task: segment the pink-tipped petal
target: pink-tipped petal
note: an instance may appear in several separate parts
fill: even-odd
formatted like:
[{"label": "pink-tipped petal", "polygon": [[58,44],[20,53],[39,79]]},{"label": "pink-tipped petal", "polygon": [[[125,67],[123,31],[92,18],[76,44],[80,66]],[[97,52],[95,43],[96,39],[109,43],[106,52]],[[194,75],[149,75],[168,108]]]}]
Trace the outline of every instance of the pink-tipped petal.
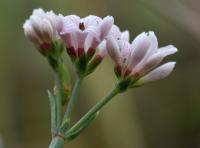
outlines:
[{"label": "pink-tipped petal", "polygon": [[108,43],[106,45],[107,51],[111,58],[113,59],[116,64],[118,64],[120,60],[120,49],[118,44],[116,40],[112,37],[112,36],[108,38],[106,43]]},{"label": "pink-tipped petal", "polygon": [[105,39],[106,35],[107,36],[111,29],[114,22],[114,20],[112,16],[108,16],[104,18],[101,23],[99,27],[100,31],[100,38],[101,40]]},{"label": "pink-tipped petal", "polygon": [[168,76],[173,70],[175,66],[176,62],[169,62],[167,63],[162,65],[152,71],[148,74],[141,78],[138,82],[140,84],[148,83],[149,82],[159,80],[164,78]]}]

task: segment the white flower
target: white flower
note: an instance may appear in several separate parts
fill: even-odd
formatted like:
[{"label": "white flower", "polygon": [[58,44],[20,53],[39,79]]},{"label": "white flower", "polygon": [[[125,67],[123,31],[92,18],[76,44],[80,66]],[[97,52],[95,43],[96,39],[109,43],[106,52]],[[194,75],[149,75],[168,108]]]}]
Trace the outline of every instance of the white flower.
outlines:
[{"label": "white flower", "polygon": [[118,40],[112,36],[109,37],[107,41],[107,47],[108,53],[111,57],[115,63],[115,71],[118,77],[125,78],[130,75],[135,81],[141,78],[141,81],[139,80],[139,83],[143,83],[155,80],[161,79],[169,75],[173,69],[175,64],[175,62],[171,62],[163,65],[155,69],[161,62],[166,56],[173,54],[177,52],[177,47],[176,49],[173,45],[169,45],[161,48],[158,48],[158,43],[157,38],[153,32],[150,32],[146,33],[142,33],[135,38],[131,44],[126,40]]},{"label": "white flower", "polygon": [[42,53],[45,52],[47,51],[45,50],[49,50],[51,42],[60,39],[58,32],[61,31],[62,27],[62,17],[61,15],[57,16],[53,11],[46,12],[45,13],[43,9],[39,8],[40,9],[35,9],[29,19],[25,21],[24,25],[23,26],[24,32],[28,39],[33,42],[36,46],[38,48],[39,48]]}]

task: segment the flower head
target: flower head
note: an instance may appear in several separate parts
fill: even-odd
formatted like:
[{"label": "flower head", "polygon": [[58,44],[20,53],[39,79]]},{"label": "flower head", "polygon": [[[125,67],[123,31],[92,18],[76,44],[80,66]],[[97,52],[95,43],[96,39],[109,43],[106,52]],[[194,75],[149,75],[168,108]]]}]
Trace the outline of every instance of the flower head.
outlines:
[{"label": "flower head", "polygon": [[142,33],[135,38],[131,44],[126,40],[116,40],[116,38],[112,36],[109,37],[107,41],[107,47],[108,53],[111,57],[115,63],[115,72],[118,77],[118,78],[123,79],[129,77],[131,77],[134,82],[138,80],[137,85],[142,84],[147,82],[156,80],[161,79],[169,75],[173,69],[175,64],[175,62],[170,62],[166,64],[159,66],[161,67],[156,68],[166,56],[173,54],[178,51],[177,50],[173,45],[169,45],[161,48],[158,48],[158,43],[157,38],[153,32],[149,32],[147,33]]},{"label": "flower head", "polygon": [[[106,50],[103,48],[100,48],[105,45],[105,42],[103,42],[106,37],[109,33],[112,27],[114,21],[113,17],[109,16],[108,16],[104,18],[103,19],[97,16],[91,15],[88,16],[84,18],[80,18],[79,16],[73,15],[69,15],[64,18],[64,26],[60,34],[62,38],[66,45],[67,51],[73,61],[75,61],[79,65],[81,64],[84,70],[83,71],[86,69],[88,64],[92,66],[93,67],[92,69],[98,65],[106,54]],[[94,55],[96,51],[96,49],[99,49],[96,54],[94,57]],[[82,63],[85,62],[85,64]]]},{"label": "flower head", "polygon": [[69,15],[71,16],[66,16],[64,19],[64,25],[63,29],[60,34],[66,45],[68,53],[72,56],[77,57],[84,53],[89,55],[93,55],[97,47],[105,38],[109,32],[113,24],[113,17],[109,16],[108,16],[103,19],[97,16],[91,15],[88,16],[84,18],[81,18],[75,15]]},{"label": "flower head", "polygon": [[57,16],[53,11],[45,12],[44,13],[43,9],[39,8],[40,9],[35,9],[29,19],[27,20],[26,21],[23,26],[24,32],[28,39],[34,43],[41,53],[45,55],[50,49],[51,51],[51,43],[54,41],[58,41],[60,38],[58,32],[61,31],[62,25],[62,17],[61,15]]}]

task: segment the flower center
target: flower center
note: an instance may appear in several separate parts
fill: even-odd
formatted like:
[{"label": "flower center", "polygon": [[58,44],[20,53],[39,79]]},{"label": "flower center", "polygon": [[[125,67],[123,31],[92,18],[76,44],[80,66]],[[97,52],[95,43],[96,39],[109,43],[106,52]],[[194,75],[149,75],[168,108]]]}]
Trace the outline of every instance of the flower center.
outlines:
[{"label": "flower center", "polygon": [[79,23],[79,29],[83,31],[85,30],[85,27],[83,22],[81,23]]}]

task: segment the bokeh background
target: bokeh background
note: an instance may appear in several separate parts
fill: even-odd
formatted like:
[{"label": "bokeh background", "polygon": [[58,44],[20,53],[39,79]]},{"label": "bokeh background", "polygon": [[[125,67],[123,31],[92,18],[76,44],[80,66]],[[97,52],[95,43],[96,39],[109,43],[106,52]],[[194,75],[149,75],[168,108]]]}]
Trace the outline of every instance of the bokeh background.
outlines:
[{"label": "bokeh background", "polygon": [[[176,60],[177,64],[173,74],[164,80],[155,82],[127,92],[118,96],[105,106],[101,112],[99,118],[74,141],[65,146],[69,148],[179,148],[200,148],[200,0],[194,0],[100,0],[12,0],[0,0],[0,105],[0,148],[47,148],[50,141],[50,124],[49,105],[46,90],[53,88],[53,74],[47,62],[36,50],[33,46],[24,36],[22,26],[24,22],[29,16],[34,8],[42,7],[46,10],[53,10],[58,13],[63,13],[64,15],[73,14],[84,16],[91,14],[102,16],[111,15],[115,17],[115,21],[123,30],[129,29],[131,33],[131,38],[144,31],[154,30],[158,38],[160,46],[173,44],[180,50],[177,54],[169,57],[167,60]],[[115,82],[115,77],[113,71],[113,63],[107,58],[93,74],[86,78],[83,83],[76,108],[73,115],[75,121],[82,115],[101,97],[110,89]],[[66,59],[67,64],[71,70],[72,78],[75,78],[74,70],[71,63]]]}]

